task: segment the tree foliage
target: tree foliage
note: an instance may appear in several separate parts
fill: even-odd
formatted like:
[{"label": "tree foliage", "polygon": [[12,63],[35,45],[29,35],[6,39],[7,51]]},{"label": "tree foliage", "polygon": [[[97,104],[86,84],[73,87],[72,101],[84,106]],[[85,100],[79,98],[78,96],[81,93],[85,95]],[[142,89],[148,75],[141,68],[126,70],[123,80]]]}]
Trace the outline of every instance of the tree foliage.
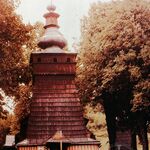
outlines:
[{"label": "tree foliage", "polygon": [[86,118],[87,123],[86,125],[87,129],[93,134],[89,137],[94,138],[95,138],[101,142],[101,149],[108,149],[108,138],[106,123],[106,118],[104,113],[102,113],[103,108],[102,108],[101,104],[97,103],[94,107],[91,103],[87,103],[89,104],[85,104],[87,105],[83,107],[84,109],[84,113],[83,111],[84,117],[85,118]]},{"label": "tree foliage", "polygon": [[11,134],[11,130],[14,120],[14,116],[13,115],[9,115],[8,114],[7,119],[0,119],[0,134],[1,132],[0,137],[0,149],[1,149],[5,142],[6,135]]},{"label": "tree foliage", "polygon": [[86,102],[90,101],[95,103],[100,102],[104,106],[106,117],[107,127],[110,146],[113,150],[116,143],[116,130],[132,130],[132,145],[131,149],[136,149],[135,135],[138,134],[142,140],[143,150],[148,150],[147,130],[146,123],[150,118],[149,114],[150,112],[150,44],[150,0],[118,0],[107,3],[96,3],[91,6],[88,16],[83,18],[82,22],[81,33],[82,31],[81,38],[80,49],[77,72],[78,77],[77,79],[77,83],[82,100]]},{"label": "tree foliage", "polygon": [[[16,105],[15,111],[15,115],[13,120],[13,124],[10,130],[11,134],[16,134],[20,129],[20,123],[29,114],[29,107],[32,93],[31,92],[31,70],[29,65],[30,55],[32,51],[37,49],[37,45],[36,45],[38,37],[42,34],[43,31],[41,27],[42,27],[42,23],[38,22],[34,25],[26,24],[23,23],[21,16],[17,15],[15,11],[18,6],[19,2],[19,0],[0,0],[0,7],[1,11],[0,18],[0,88],[4,93],[15,101]],[[5,116],[6,118],[6,113],[3,106],[4,104],[4,98],[0,96],[0,118],[4,117]]]},{"label": "tree foliage", "polygon": [[81,97],[84,99],[93,100],[100,99],[104,100],[106,95],[110,95],[115,104],[117,99],[119,105],[125,106],[124,104],[131,104],[131,106],[127,106],[135,112],[140,111],[148,112],[150,105],[150,61],[150,0],[124,0],[122,1],[115,1],[108,3],[97,3],[92,5],[89,12],[88,16],[82,20],[82,23],[81,32],[82,30],[80,49],[78,67],[78,77],[77,81],[80,89]]},{"label": "tree foliage", "polygon": [[30,33],[32,29],[31,25],[27,25],[23,24],[20,16],[16,15],[15,10],[15,6],[14,2],[10,0],[5,0],[7,1],[0,0],[1,15],[0,16],[0,62],[1,60],[0,66],[1,70],[0,71],[0,86],[7,95],[14,95],[18,89],[20,83],[28,83],[29,81],[29,75],[27,74],[28,70],[26,59],[23,49],[23,45],[27,43],[30,38]]}]

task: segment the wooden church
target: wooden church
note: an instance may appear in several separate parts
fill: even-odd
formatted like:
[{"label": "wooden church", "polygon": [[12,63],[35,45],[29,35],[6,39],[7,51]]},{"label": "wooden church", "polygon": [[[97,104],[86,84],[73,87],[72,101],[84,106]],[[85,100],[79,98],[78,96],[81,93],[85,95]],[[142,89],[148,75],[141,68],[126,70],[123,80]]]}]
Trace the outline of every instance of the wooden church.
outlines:
[{"label": "wooden church", "polygon": [[31,105],[31,113],[29,117],[27,133],[26,139],[17,144],[17,149],[20,150],[99,150],[100,143],[96,140],[92,139],[88,136],[89,134],[84,123],[82,108],[78,94],[75,84],[76,66],[76,57],[77,53],[68,52],[63,49],[66,45],[66,41],[63,36],[59,31],[59,28],[57,20],[59,16],[55,11],[56,8],[53,4],[47,7],[48,11],[44,16],[46,20],[45,31],[44,35],[40,39],[38,45],[42,50],[31,54],[31,64],[33,71],[33,95]]}]

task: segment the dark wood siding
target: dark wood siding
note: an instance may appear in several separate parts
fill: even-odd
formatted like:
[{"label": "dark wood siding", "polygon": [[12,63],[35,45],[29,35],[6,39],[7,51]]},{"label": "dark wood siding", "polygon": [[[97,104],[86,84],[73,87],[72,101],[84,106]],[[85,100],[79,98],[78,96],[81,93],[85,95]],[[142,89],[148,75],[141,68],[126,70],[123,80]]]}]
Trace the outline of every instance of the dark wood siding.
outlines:
[{"label": "dark wood siding", "polygon": [[[74,80],[75,78],[75,55],[70,55],[65,54],[60,57],[58,54],[53,56],[49,55],[49,56],[41,54],[41,55],[36,56],[36,53],[34,57],[32,54],[33,60],[32,64],[33,68],[34,83],[33,88],[33,96],[31,106],[31,114],[29,118],[27,135],[29,139],[44,139],[52,137],[57,131],[62,131],[63,135],[67,138],[86,138],[87,134],[86,128],[84,124],[83,117],[82,109],[78,95],[78,92],[76,88]],[[52,62],[53,58],[57,58],[57,62]],[[71,58],[69,62],[67,62],[67,58]],[[40,57],[41,62],[37,62]]]}]

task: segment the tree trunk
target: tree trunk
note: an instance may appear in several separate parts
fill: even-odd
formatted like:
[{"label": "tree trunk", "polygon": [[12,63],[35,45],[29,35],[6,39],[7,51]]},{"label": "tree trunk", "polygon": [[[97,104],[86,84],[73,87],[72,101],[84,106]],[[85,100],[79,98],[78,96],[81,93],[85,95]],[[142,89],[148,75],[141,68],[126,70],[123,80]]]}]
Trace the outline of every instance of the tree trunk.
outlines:
[{"label": "tree trunk", "polygon": [[115,139],[116,141],[116,132],[115,117],[113,107],[113,106],[109,104],[108,106],[108,104],[104,104],[104,108],[106,117],[107,129],[109,138],[110,150],[116,150]]},{"label": "tree trunk", "polygon": [[149,150],[148,141],[147,130],[146,121],[145,123],[143,119],[143,122],[140,123],[139,130],[139,135],[143,146],[143,150]]},{"label": "tree trunk", "polygon": [[132,132],[131,135],[132,133],[131,137],[132,137],[131,145],[131,149],[136,150],[137,150],[137,143],[136,138],[136,134],[135,130],[130,131]]},{"label": "tree trunk", "polygon": [[143,149],[141,150],[149,150],[148,141],[147,131],[147,127],[146,122],[147,124],[147,119],[145,113],[140,112],[136,114],[137,118],[137,124],[134,125],[137,126],[137,133],[139,137],[141,144],[142,142]]}]

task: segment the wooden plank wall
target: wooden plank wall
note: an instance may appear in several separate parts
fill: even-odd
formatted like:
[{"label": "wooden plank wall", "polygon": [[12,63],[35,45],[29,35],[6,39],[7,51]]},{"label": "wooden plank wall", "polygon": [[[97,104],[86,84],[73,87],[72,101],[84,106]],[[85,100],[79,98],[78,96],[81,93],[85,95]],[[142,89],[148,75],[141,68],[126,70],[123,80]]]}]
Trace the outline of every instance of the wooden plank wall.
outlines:
[{"label": "wooden plank wall", "polygon": [[[99,150],[99,149],[98,145],[73,145],[75,146],[70,146],[66,149],[69,150]],[[43,147],[43,149],[39,149],[38,147],[18,147],[18,149],[16,150],[45,150],[47,149]]]},{"label": "wooden plank wall", "polygon": [[131,140],[132,142],[131,136],[131,132],[132,131],[128,130],[123,132],[121,131],[117,131],[116,134],[116,144],[117,146],[121,146],[125,148],[123,149],[128,149],[126,148],[130,149],[131,147]]},{"label": "wooden plank wall", "polygon": [[17,150],[47,150],[45,146],[29,146],[31,147],[27,146],[23,146],[25,147],[18,147]]},{"label": "wooden plank wall", "polygon": [[69,150],[99,150],[99,149],[98,145],[73,145],[75,146],[70,146],[66,149]]},{"label": "wooden plank wall", "polygon": [[18,147],[18,149],[16,150],[38,150],[38,148],[36,147]]}]

